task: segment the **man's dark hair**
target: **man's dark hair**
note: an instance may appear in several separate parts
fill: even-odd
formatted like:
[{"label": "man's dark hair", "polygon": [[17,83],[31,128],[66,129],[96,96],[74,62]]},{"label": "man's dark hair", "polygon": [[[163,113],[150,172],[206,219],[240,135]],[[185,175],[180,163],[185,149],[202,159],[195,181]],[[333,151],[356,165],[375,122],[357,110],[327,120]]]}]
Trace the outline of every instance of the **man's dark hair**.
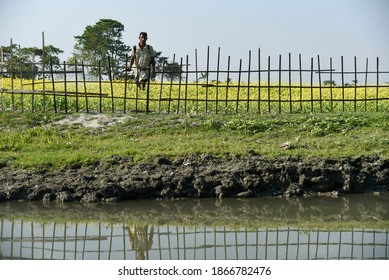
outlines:
[{"label": "man's dark hair", "polygon": [[147,32],[140,32],[139,37],[142,36],[146,38],[148,37],[147,34]]}]

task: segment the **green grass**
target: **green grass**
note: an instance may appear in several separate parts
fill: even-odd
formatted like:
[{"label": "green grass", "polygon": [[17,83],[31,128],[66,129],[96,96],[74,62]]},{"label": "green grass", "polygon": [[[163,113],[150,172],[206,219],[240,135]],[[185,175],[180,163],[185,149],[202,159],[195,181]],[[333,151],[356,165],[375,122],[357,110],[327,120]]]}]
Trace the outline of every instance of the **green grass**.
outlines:
[{"label": "green grass", "polygon": [[[389,116],[385,113],[310,114],[228,114],[206,115],[176,114],[148,114],[142,113],[126,115],[127,119],[124,123],[102,128],[87,128],[77,125],[68,126],[62,125],[55,125],[55,121],[68,116],[63,114],[41,113],[2,112],[0,116],[0,166],[7,166],[30,168],[56,168],[66,165],[91,163],[97,160],[107,161],[114,156],[132,157],[135,162],[145,162],[160,156],[173,158],[186,156],[192,154],[211,154],[217,157],[244,156],[252,153],[268,157],[292,156],[307,157],[330,157],[334,158],[376,155],[389,158]],[[284,142],[289,142],[288,148],[281,147]]]}]

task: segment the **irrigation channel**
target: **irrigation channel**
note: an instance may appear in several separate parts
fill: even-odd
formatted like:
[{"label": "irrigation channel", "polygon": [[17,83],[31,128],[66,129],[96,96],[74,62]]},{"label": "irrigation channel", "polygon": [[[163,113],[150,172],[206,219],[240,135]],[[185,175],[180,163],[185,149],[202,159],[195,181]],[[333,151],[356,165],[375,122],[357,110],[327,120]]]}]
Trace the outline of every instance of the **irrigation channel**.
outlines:
[{"label": "irrigation channel", "polygon": [[14,202],[0,203],[0,258],[5,259],[69,259],[73,260],[146,259],[160,260],[227,259],[265,259],[269,260],[290,259],[370,259],[389,259],[389,196],[351,195],[337,198],[324,197],[286,198],[265,197],[245,200],[229,199],[218,201],[211,199],[196,200],[198,199],[159,201],[154,200],[121,202],[114,204],[44,204],[36,202],[22,203]]}]

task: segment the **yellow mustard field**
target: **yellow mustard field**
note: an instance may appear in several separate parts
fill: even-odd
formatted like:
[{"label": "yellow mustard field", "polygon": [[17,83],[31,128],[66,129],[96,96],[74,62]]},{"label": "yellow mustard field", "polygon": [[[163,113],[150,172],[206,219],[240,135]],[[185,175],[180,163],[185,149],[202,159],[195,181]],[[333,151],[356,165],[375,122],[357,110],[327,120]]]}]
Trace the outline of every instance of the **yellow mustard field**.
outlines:
[{"label": "yellow mustard field", "polygon": [[50,80],[26,80],[3,78],[0,82],[0,110],[51,110],[73,112],[77,111],[106,112],[143,111],[187,113],[214,113],[218,112],[235,113],[277,113],[322,112],[389,111],[389,87],[371,85],[363,86],[335,87],[303,84],[271,83],[264,82],[247,84],[234,82],[214,82],[210,84],[203,83],[165,82],[151,82],[145,91],[140,91],[133,81],[97,81],[79,82],[71,81],[54,83]]}]

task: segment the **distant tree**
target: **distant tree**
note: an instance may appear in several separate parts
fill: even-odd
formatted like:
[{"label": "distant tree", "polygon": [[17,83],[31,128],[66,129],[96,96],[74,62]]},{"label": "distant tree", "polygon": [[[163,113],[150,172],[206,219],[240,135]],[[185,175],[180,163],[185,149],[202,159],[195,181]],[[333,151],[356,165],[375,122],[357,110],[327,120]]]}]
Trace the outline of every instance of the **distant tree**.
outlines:
[{"label": "distant tree", "polygon": [[206,81],[207,77],[208,77],[208,73],[206,72],[202,72],[204,73],[200,73],[200,77],[199,77],[197,82],[199,82],[201,80]]},{"label": "distant tree", "polygon": [[167,79],[169,80],[174,79],[172,80],[177,80],[181,77],[182,79],[182,69],[180,65],[178,63],[174,62],[169,63],[168,58],[169,57],[166,57],[162,56],[162,52],[156,52],[156,71],[158,75],[162,77],[162,75]]},{"label": "distant tree", "polygon": [[323,85],[326,86],[331,86],[335,87],[336,85],[335,81],[331,80],[325,80],[324,82],[323,80]]},{"label": "distant tree", "polygon": [[[113,80],[123,75],[124,66],[126,65],[126,55],[130,51],[130,47],[124,44],[122,40],[122,34],[124,30],[124,25],[115,20],[109,19],[101,19],[94,25],[86,27],[82,35],[74,37],[76,41],[74,48],[73,56],[69,60],[69,62],[82,61],[86,64],[97,65],[100,61],[101,65],[101,75],[109,76],[110,70]],[[91,75],[98,76],[98,71],[97,67],[92,67]],[[108,59],[110,59],[111,69],[109,69]]]},{"label": "distant tree", "polygon": [[21,48],[14,44],[11,46],[2,46],[4,60],[5,76],[18,78],[22,77],[28,79],[34,78],[38,78],[42,77],[42,72],[43,64],[47,65],[46,66],[46,70],[47,72],[50,63],[53,63],[55,69],[60,67],[60,60],[58,55],[64,51],[51,45],[46,46],[42,49],[43,48],[31,47]]},{"label": "distant tree", "polygon": [[171,62],[173,63],[166,63],[166,65],[164,67],[164,76],[169,79],[178,80],[181,78],[179,77],[183,78],[182,75],[182,70],[181,66],[177,63],[175,62]]}]

